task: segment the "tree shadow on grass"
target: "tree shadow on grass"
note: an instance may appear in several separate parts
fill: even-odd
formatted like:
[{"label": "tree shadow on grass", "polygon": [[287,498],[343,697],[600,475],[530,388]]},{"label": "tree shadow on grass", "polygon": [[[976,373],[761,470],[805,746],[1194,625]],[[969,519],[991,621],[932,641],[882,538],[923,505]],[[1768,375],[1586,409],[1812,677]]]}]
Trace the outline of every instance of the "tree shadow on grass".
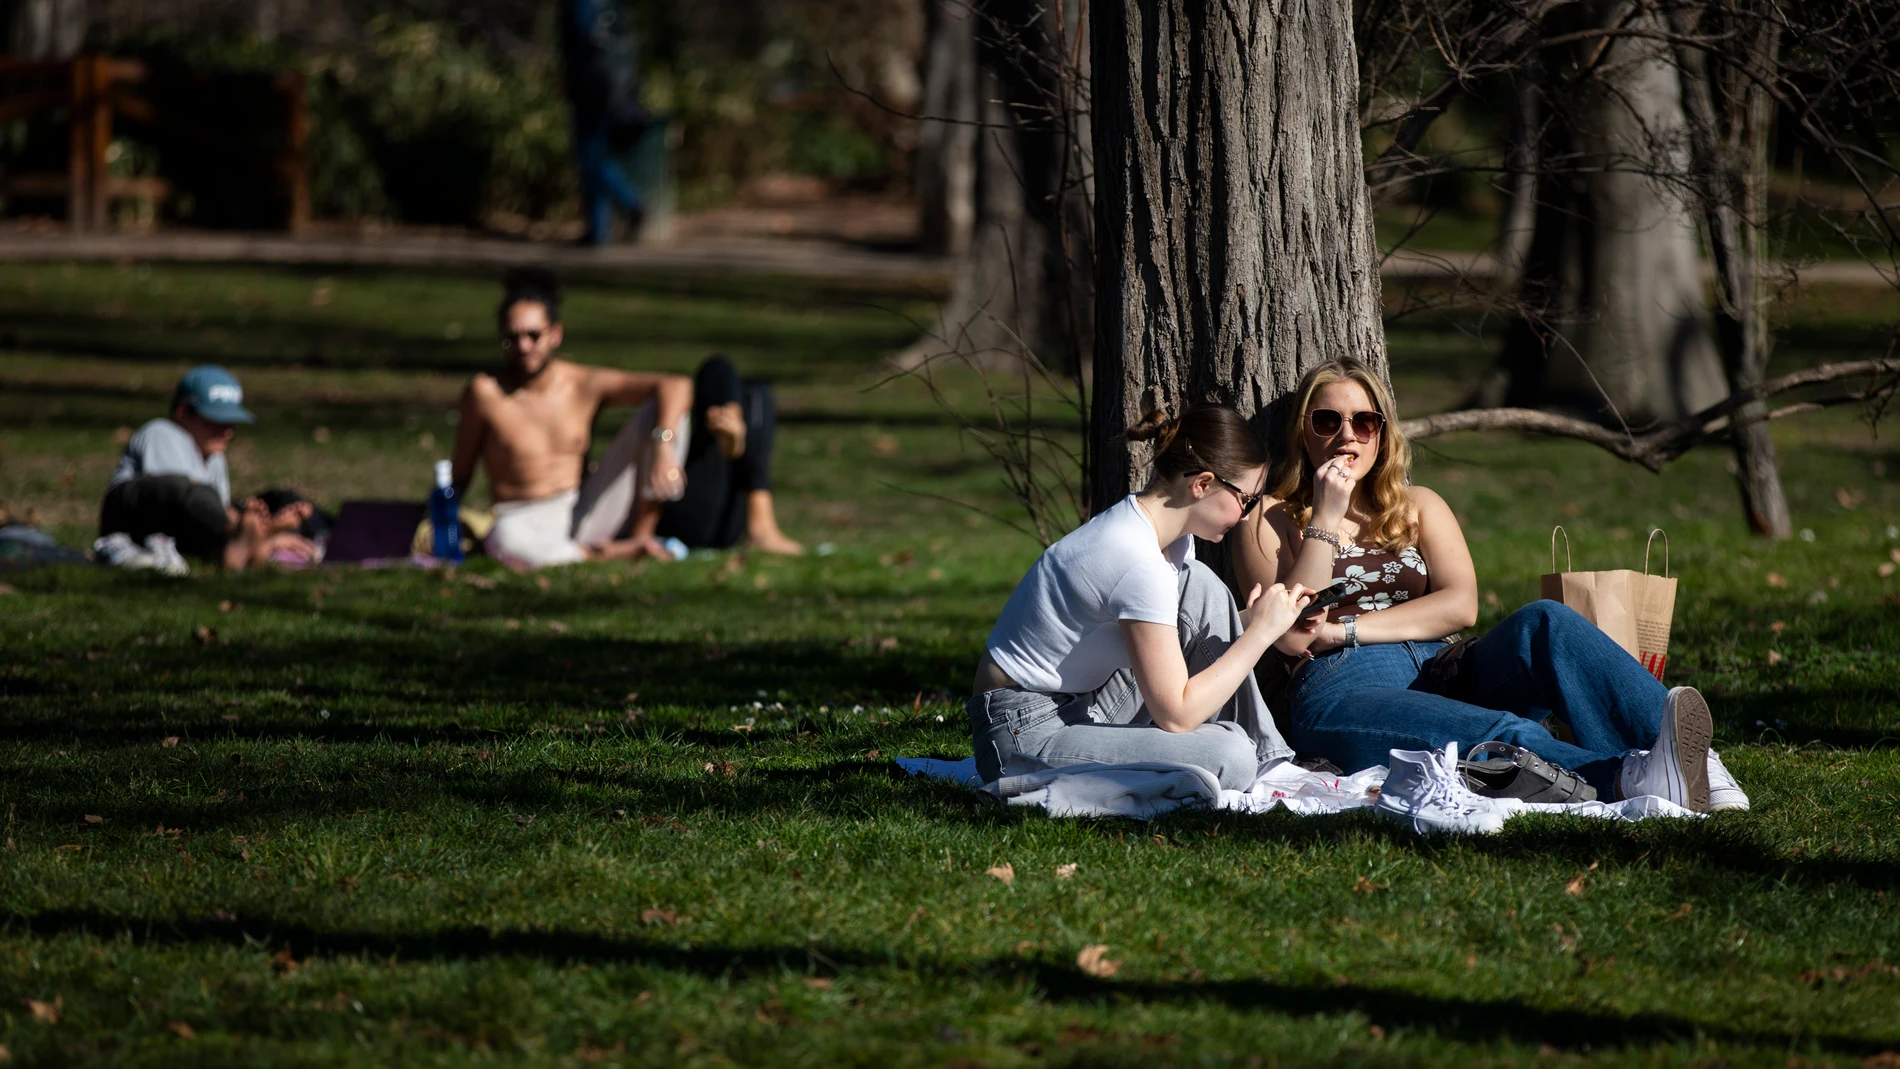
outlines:
[{"label": "tree shadow on grass", "polygon": [[1411,1031],[1489,1046],[1500,1039],[1567,1050],[1590,1051],[1707,1040],[1780,1052],[1808,1046],[1835,1055],[1869,1057],[1891,1047],[1892,1041],[1842,1034],[1740,1027],[1665,1013],[1627,1013],[1547,1008],[1512,999],[1454,998],[1362,984],[1299,985],[1256,979],[1178,981],[1094,978],[1069,965],[1014,956],[958,959],[818,944],[744,945],[710,944],[680,946],[574,930],[501,931],[464,927],[409,933],[320,928],[270,917],[156,918],[77,910],[0,913],[0,925],[42,939],[76,935],[148,946],[194,946],[254,949],[264,956],[287,948],[295,958],[350,957],[385,962],[465,962],[517,957],[562,965],[631,966],[715,979],[795,975],[914,974],[961,976],[1015,990],[1031,989],[1045,1002],[1221,1006],[1297,1018],[1361,1015],[1390,1033]]}]

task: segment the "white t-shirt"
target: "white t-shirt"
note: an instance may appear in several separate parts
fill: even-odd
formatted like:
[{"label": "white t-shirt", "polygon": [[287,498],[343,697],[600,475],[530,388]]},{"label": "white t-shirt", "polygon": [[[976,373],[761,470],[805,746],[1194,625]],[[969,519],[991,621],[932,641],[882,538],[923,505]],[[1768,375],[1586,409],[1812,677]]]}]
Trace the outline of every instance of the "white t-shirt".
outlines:
[{"label": "white t-shirt", "polygon": [[141,476],[184,475],[192,482],[212,486],[227,507],[231,503],[227,465],[222,452],[206,458],[188,432],[170,419],[158,418],[143,425],[130,439],[109,481],[108,488]]},{"label": "white t-shirt", "polygon": [[1131,668],[1130,656],[1119,626],[1121,619],[1178,626],[1181,573],[1193,559],[1192,537],[1184,536],[1162,550],[1157,545],[1158,533],[1132,494],[1047,548],[1012,593],[988,639],[987,650],[997,665],[1022,688],[1051,693],[1084,693],[1100,688],[1116,670]]}]

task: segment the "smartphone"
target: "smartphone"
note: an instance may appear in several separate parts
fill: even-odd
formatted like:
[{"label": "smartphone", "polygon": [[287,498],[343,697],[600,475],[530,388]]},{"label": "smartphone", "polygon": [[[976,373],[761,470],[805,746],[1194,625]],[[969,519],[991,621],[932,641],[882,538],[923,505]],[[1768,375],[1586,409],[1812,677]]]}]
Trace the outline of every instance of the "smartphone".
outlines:
[{"label": "smartphone", "polygon": [[1340,579],[1318,593],[1312,602],[1302,609],[1298,618],[1303,619],[1326,612],[1358,591],[1358,587],[1347,580]]}]

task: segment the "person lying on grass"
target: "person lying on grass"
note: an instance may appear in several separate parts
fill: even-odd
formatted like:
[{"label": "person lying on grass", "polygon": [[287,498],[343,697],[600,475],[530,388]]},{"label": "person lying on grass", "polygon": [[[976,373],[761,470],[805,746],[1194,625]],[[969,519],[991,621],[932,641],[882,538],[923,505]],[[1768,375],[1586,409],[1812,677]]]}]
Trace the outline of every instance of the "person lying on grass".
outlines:
[{"label": "person lying on grass", "polygon": [[123,534],[137,544],[158,533],[173,539],[180,554],[236,570],[269,560],[275,555],[305,562],[315,558],[315,546],[296,532],[312,515],[312,506],[299,498],[274,511],[257,497],[232,503],[225,455],[239,424],[253,423],[254,415],[242,405],[243,391],[236,377],[222,367],[206,365],[189,369],[175,388],[170,418],[153,418],[132,435],[111,475],[101,509],[100,537]]},{"label": "person lying on grass", "polygon": [[[672,374],[628,371],[576,364],[554,356],[563,341],[560,285],[548,271],[516,270],[508,274],[497,316],[505,362],[497,371],[476,374],[463,393],[451,475],[458,494],[465,491],[479,463],[486,465],[496,520],[484,546],[491,555],[517,566],[535,567],[587,560],[668,555],[659,540],[675,536],[691,547],[727,548],[747,536],[755,548],[780,554],[803,551],[778,528],[770,488],[770,462],[777,414],[768,385],[743,381],[723,357],[708,359],[694,379]],[[638,406],[591,473],[584,470],[595,416],[607,404]]]},{"label": "person lying on grass", "polygon": [[1476,622],[1478,596],[1474,565],[1457,519],[1439,494],[1409,482],[1410,450],[1385,383],[1364,364],[1349,359],[1311,368],[1297,388],[1298,409],[1272,481],[1272,500],[1241,527],[1234,556],[1236,583],[1346,584],[1353,596],[1291,630],[1275,646],[1285,659],[1266,662],[1286,683],[1289,736],[1298,749],[1352,770],[1387,763],[1390,749],[1440,749],[1494,741],[1513,744],[1580,776],[1604,801],[1655,794],[1692,810],[1747,809],[1747,799],[1709,745],[1713,727],[1707,703],[1695,688],[1665,688],[1633,657],[1580,614],[1554,601],[1538,601],[1510,615],[1480,639],[1453,646],[1446,638]]},{"label": "person lying on grass", "polygon": [[1225,789],[1248,789],[1264,764],[1292,757],[1251,675],[1256,662],[1288,628],[1313,593],[1297,583],[1252,588],[1243,610],[1212,570],[1194,559],[1192,535],[1218,542],[1260,499],[1268,456],[1245,419],[1229,408],[1201,404],[1172,420],[1153,412],[1125,434],[1130,441],[1154,441],[1153,476],[1144,489],[1121,500],[1048,548],[1016,587],[988,639],[967,705],[979,774],[991,783],[1005,772],[1075,764],[1153,761],[1196,765],[1213,774]]}]

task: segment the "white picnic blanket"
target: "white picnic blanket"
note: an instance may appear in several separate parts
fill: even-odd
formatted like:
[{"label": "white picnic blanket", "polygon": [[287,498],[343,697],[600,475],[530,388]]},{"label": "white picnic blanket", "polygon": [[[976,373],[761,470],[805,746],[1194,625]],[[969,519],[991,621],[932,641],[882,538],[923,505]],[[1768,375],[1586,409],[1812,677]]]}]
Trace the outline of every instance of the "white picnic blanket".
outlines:
[{"label": "white picnic blanket", "polygon": [[[1160,763],[1086,764],[1008,774],[991,784],[982,784],[972,758],[959,761],[899,757],[895,763],[907,772],[953,782],[987,793],[1003,804],[1040,808],[1053,817],[1123,816],[1146,820],[1189,805],[1260,814],[1280,807],[1300,815],[1331,813],[1372,806],[1387,776],[1387,766],[1377,766],[1343,777],[1307,771],[1287,760],[1270,764],[1247,791],[1223,790],[1209,773],[1194,766]],[[1641,797],[1617,802],[1527,803],[1501,799],[1493,800],[1514,815],[1543,812],[1626,821],[1699,815],[1659,797]]]}]

